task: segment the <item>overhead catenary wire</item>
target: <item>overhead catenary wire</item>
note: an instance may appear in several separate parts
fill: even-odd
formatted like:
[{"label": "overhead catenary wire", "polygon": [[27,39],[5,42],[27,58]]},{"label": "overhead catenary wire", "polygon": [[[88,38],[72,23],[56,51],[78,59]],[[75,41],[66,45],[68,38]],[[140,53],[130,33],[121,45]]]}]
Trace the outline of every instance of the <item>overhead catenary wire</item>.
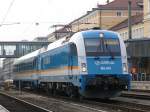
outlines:
[{"label": "overhead catenary wire", "polygon": [[10,11],[12,6],[13,6],[15,0],[12,0],[6,12],[6,13],[3,18],[1,23],[1,27],[3,25]]}]

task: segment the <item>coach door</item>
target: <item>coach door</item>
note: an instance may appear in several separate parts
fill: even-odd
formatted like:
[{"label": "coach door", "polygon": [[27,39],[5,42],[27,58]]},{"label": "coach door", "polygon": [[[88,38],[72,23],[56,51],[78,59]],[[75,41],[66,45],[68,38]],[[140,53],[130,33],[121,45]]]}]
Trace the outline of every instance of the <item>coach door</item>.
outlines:
[{"label": "coach door", "polygon": [[78,62],[77,49],[75,44],[74,43],[70,43],[69,46],[69,67],[68,65],[69,71],[69,79],[72,79],[74,74],[75,75],[76,75],[78,70]]},{"label": "coach door", "polygon": [[73,60],[72,53],[71,44],[69,44],[68,47],[69,47],[68,58],[68,73],[69,79],[72,79],[73,77]]}]

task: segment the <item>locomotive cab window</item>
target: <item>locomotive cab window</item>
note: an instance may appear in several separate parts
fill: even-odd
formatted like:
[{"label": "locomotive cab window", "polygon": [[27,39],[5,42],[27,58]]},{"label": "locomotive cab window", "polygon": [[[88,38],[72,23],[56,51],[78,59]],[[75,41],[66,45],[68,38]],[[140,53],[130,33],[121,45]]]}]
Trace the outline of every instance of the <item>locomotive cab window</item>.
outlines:
[{"label": "locomotive cab window", "polygon": [[104,38],[106,39],[102,38],[101,39],[99,38],[89,38],[84,40],[85,42],[86,55],[89,56],[98,56],[102,55],[104,56],[108,56],[113,54],[115,56],[119,56],[121,55],[120,48],[119,40],[118,39],[106,38],[108,39]]}]

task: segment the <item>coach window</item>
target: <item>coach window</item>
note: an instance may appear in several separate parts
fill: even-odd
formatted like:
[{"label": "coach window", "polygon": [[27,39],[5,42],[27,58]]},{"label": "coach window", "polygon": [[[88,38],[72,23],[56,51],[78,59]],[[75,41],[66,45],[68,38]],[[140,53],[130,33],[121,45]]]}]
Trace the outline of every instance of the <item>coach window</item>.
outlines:
[{"label": "coach window", "polygon": [[21,70],[21,64],[19,64],[19,73]]},{"label": "coach window", "polygon": [[43,58],[43,64],[48,65],[46,64],[50,64],[50,56],[45,56],[47,57]]},{"label": "coach window", "polygon": [[18,72],[18,66],[16,65],[14,65],[13,70],[14,72]]},{"label": "coach window", "polygon": [[33,64],[33,69],[36,69],[37,65],[37,59],[34,59]]}]

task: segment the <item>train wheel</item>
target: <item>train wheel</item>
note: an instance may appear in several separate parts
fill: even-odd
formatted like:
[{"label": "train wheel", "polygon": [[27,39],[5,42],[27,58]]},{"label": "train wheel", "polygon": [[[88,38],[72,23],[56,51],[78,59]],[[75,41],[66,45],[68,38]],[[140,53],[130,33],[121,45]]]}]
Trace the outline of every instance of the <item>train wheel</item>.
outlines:
[{"label": "train wheel", "polygon": [[57,88],[56,83],[52,83],[52,95],[55,96],[56,96],[57,91],[56,88],[56,86]]},{"label": "train wheel", "polygon": [[78,97],[81,102],[84,98],[85,100],[85,98],[82,94],[81,95],[79,91],[80,91],[78,87]]},{"label": "train wheel", "polygon": [[76,87],[72,86],[69,86],[67,89],[67,95],[71,98],[75,98],[79,95],[78,94]]},{"label": "train wheel", "polygon": [[70,86],[68,86],[66,92],[67,96],[71,97],[72,95],[72,91]]},{"label": "train wheel", "polygon": [[56,89],[53,89],[52,92],[52,96],[56,96]]}]

